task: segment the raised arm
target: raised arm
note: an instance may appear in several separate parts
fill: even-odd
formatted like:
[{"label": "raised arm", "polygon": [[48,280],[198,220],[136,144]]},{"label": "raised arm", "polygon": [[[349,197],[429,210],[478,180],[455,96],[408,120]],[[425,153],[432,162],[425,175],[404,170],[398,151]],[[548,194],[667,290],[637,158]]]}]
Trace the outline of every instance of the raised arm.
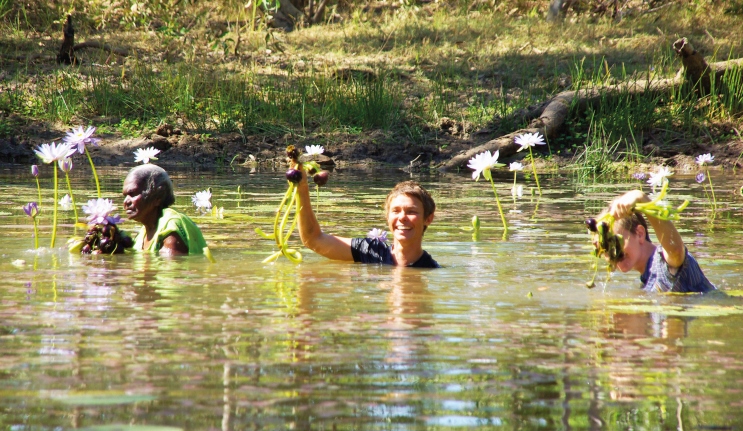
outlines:
[{"label": "raised arm", "polygon": [[299,214],[298,223],[300,236],[304,245],[319,254],[328,258],[336,260],[353,261],[353,257],[351,251],[351,239],[339,237],[329,234],[323,232],[311,207],[309,186],[306,172],[301,168],[302,178],[297,186],[298,190],[298,202]]},{"label": "raised arm", "polygon": [[[686,254],[686,250],[681,237],[674,225],[672,221],[661,220],[651,216],[643,215],[653,227],[657,237],[662,245],[665,259],[670,267],[677,268],[683,264]],[[610,206],[609,213],[616,219],[622,218],[631,215],[636,203],[649,202],[651,199],[643,192],[639,190],[633,190],[620,196],[613,201]]]}]

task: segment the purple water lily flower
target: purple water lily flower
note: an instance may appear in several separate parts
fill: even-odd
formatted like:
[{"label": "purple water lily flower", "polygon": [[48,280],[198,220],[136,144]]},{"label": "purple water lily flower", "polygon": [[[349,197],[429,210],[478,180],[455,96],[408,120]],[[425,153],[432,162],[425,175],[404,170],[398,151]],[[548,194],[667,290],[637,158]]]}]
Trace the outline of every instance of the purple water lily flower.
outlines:
[{"label": "purple water lily flower", "polygon": [[31,172],[34,177],[38,177],[39,173],[39,169],[37,164],[36,166],[35,164],[31,166]]},{"label": "purple water lily flower", "polygon": [[95,138],[91,138],[91,135],[95,132],[96,128],[91,126],[84,130],[82,126],[73,129],[65,135],[64,141],[70,144],[75,147],[80,154],[84,153],[86,144],[98,145],[99,140]]},{"label": "purple water lily flower", "polygon": [[33,218],[37,216],[39,212],[38,204],[35,202],[31,202],[22,207],[27,216]]},{"label": "purple water lily flower", "polygon": [[119,216],[111,216],[110,214],[115,208],[111,200],[99,198],[89,200],[87,204],[83,206],[83,211],[88,215],[87,220],[89,225],[102,224],[104,225],[109,224],[118,224],[121,220]]},{"label": "purple water lily flower", "polygon": [[386,242],[387,240],[387,231],[382,230],[377,228],[373,228],[372,230],[367,233],[367,238],[375,239],[381,242]]},{"label": "purple water lily flower", "polygon": [[705,182],[706,176],[704,172],[699,172],[696,176],[696,181],[699,183]]},{"label": "purple water lily flower", "polygon": [[641,181],[646,179],[646,174],[642,172],[632,173],[632,178],[636,179]]}]

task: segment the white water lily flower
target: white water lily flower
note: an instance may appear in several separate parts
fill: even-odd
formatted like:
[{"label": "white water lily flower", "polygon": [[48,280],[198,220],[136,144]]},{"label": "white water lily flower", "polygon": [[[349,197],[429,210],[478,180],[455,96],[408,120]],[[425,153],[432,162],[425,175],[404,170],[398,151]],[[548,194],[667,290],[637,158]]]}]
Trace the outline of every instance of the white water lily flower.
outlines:
[{"label": "white water lily flower", "polygon": [[700,166],[704,166],[706,164],[713,162],[714,158],[710,153],[709,153],[698,156],[696,159],[696,163],[700,165]]},{"label": "white water lily flower", "polygon": [[525,133],[516,137],[515,139],[515,143],[521,146],[517,151],[521,151],[529,147],[533,147],[537,145],[544,145],[546,144],[542,136],[537,132],[533,133]]},{"label": "white water lily flower", "polygon": [[212,208],[211,198],[212,194],[210,188],[196,193],[192,198],[192,203],[200,210],[208,210]]},{"label": "white water lily flower", "polygon": [[74,148],[81,154],[85,152],[85,144],[90,143],[97,145],[98,140],[94,138],[91,138],[92,134],[95,132],[96,128],[91,126],[84,130],[82,125],[78,127],[73,129],[65,135],[64,141],[70,144]]},{"label": "white water lily flower", "polygon": [[85,213],[88,214],[87,220],[89,225],[102,224],[104,225],[109,224],[115,224],[121,221],[119,217],[110,215],[116,208],[114,205],[112,200],[108,199],[99,198],[89,200],[82,208]]},{"label": "white water lily flower", "polygon": [[387,232],[383,230],[377,228],[373,228],[372,230],[367,233],[367,238],[375,239],[381,242],[386,242],[387,240]]},{"label": "white water lily flower", "polygon": [[657,186],[663,186],[664,182],[669,180],[666,179],[674,173],[667,167],[661,166],[658,171],[658,172],[650,174],[650,178],[647,182],[652,188],[654,192]]},{"label": "white water lily flower", "polygon": [[514,198],[516,197],[521,198],[523,195],[523,185],[519,185],[511,188],[511,193]]},{"label": "white water lily flower", "polygon": [[134,152],[135,156],[135,162],[141,162],[146,165],[151,160],[159,160],[155,156],[161,152],[161,151],[153,147],[143,148],[138,149]]},{"label": "white water lily flower", "polygon": [[319,145],[311,145],[305,147],[306,153],[307,155],[311,156],[318,155],[324,153],[324,147]]},{"label": "white water lily flower", "polygon": [[59,200],[59,204],[62,210],[67,211],[72,209],[72,200],[69,194],[66,194],[64,197]]},{"label": "white water lily flower", "polygon": [[496,150],[492,155],[489,150],[475,156],[469,160],[468,165],[469,168],[474,170],[471,178],[478,182],[481,172],[486,179],[491,178],[490,169],[504,165],[497,162],[499,155],[499,151]]},{"label": "white water lily flower", "polygon": [[41,158],[44,163],[48,164],[62,160],[72,155],[75,150],[69,143],[63,143],[57,144],[54,141],[50,144],[41,144],[34,152]]},{"label": "white water lily flower", "polygon": [[519,162],[513,162],[509,164],[509,171],[519,171],[523,170],[524,166]]}]

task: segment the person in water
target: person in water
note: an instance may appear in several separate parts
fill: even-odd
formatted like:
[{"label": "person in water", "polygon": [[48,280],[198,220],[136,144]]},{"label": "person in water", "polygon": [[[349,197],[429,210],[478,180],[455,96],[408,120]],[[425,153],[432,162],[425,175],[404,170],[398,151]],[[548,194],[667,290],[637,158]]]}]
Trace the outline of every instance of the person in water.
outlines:
[{"label": "person in water", "polygon": [[614,233],[622,235],[624,242],[624,258],[617,263],[617,268],[626,273],[632,270],[639,271],[644,290],[648,292],[706,292],[716,289],[705,276],[693,256],[689,253],[672,221],[661,220],[651,216],[647,216],[661,245],[655,246],[650,239],[647,222],[642,214],[633,210],[636,204],[652,201],[645,193],[639,190],[633,190],[618,197],[612,201],[607,212],[614,217]]},{"label": "person in water", "polygon": [[384,207],[389,231],[393,234],[391,246],[378,238],[344,238],[323,232],[311,207],[309,186],[304,169],[299,169],[302,174],[302,178],[298,185],[298,200],[299,214],[298,223],[300,236],[304,245],[317,253],[330,259],[360,262],[424,268],[439,268],[438,264],[422,247],[423,234],[434,219],[435,202],[428,192],[414,181],[407,181],[397,184],[387,196]]},{"label": "person in water", "polygon": [[133,246],[135,251],[157,252],[163,255],[201,254],[207,245],[200,230],[192,220],[187,216],[169,208],[176,201],[171,180],[165,170],[153,164],[145,164],[133,168],[128,174],[123,185],[124,209],[128,218],[143,224]]}]

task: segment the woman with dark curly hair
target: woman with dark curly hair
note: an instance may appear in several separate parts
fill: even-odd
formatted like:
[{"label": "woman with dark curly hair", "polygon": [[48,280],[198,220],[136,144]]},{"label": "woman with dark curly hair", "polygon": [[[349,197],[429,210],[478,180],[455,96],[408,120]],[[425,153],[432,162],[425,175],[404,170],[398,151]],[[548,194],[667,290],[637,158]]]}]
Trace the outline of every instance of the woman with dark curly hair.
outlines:
[{"label": "woman with dark curly hair", "polygon": [[145,164],[132,169],[127,176],[123,184],[124,209],[128,218],[138,222],[143,225],[134,243],[134,251],[156,252],[166,255],[193,254],[202,254],[207,245],[200,230],[192,220],[187,216],[169,208],[175,201],[172,182],[164,169],[152,164]]}]

